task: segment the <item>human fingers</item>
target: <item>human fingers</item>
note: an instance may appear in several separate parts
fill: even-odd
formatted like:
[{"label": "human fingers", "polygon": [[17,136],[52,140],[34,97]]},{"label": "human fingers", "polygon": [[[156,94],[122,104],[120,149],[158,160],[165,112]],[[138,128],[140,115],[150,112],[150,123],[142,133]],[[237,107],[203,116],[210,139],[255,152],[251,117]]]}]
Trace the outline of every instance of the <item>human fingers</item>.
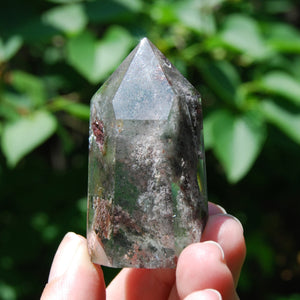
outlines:
[{"label": "human fingers", "polygon": [[[166,299],[168,294],[169,294],[173,284],[175,281],[175,270],[159,269],[155,270],[139,269],[133,269],[125,268],[118,274],[110,284],[107,289],[107,300],[124,299]],[[218,214],[224,212],[222,208],[212,203],[209,203],[209,207],[210,213]],[[173,293],[175,296],[176,292],[173,287]]]},{"label": "human fingers", "polygon": [[193,244],[184,249],[179,258],[176,273],[176,280],[177,292],[180,299],[183,299],[193,293],[199,291],[210,289],[214,289],[220,292],[222,299],[227,300],[236,299],[234,283],[231,272],[226,264],[223,249],[215,242],[210,241]]},{"label": "human fingers", "polygon": [[246,253],[246,249],[245,242],[243,234],[243,228],[240,222],[234,217],[230,215],[222,213],[218,213],[220,214],[210,215],[204,231],[202,237],[201,241],[209,241],[211,240],[217,242],[222,248],[224,252],[225,258],[226,263],[232,273],[234,280],[236,286],[238,281],[239,276],[245,257]]},{"label": "human fingers", "polygon": [[[166,295],[169,293],[175,278],[173,270],[157,270],[135,269],[123,269],[119,274],[113,281],[109,286],[107,290],[107,299],[111,300],[118,299],[153,299],[154,296],[157,299],[166,299]],[[209,203],[209,210],[210,218],[215,215],[222,214],[226,213],[224,209],[212,203]],[[177,294],[176,289],[173,288],[172,290],[174,295]],[[229,278],[232,279],[232,275],[230,273],[225,273],[230,275]],[[208,221],[208,228],[212,225]]]},{"label": "human fingers", "polygon": [[102,271],[100,266],[94,265],[90,260],[87,249],[86,239],[74,233],[68,233],[62,241],[57,251],[52,264],[48,282],[41,297],[42,300],[52,300],[71,299],[75,300],[84,299],[105,299],[105,285]]},{"label": "human fingers", "polygon": [[125,268],[119,273],[107,288],[107,300],[122,300],[124,299],[137,300],[141,299],[146,300],[153,300],[151,299],[159,300],[163,300],[167,299],[173,284],[175,280],[175,269],[133,269]]}]

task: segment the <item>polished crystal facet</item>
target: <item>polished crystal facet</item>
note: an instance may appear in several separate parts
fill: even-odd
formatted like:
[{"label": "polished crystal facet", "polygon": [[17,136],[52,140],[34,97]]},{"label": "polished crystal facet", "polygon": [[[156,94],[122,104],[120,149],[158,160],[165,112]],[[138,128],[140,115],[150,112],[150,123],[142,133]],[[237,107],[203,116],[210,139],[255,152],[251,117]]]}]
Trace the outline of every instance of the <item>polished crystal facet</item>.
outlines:
[{"label": "polished crystal facet", "polygon": [[207,208],[204,149],[202,135],[202,112],[199,94],[195,89],[148,39],[144,38],[93,97],[91,105],[89,152],[88,213],[88,247],[93,262],[107,266],[145,268],[172,268],[176,266],[177,257],[186,245],[199,241],[207,219]]}]

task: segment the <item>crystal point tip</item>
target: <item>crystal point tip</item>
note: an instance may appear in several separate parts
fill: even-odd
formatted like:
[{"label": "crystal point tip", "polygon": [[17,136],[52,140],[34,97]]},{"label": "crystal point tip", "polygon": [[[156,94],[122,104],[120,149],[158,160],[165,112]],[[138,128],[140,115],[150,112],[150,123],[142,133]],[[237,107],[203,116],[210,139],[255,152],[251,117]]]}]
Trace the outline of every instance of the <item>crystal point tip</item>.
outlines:
[{"label": "crystal point tip", "polygon": [[147,37],[143,37],[140,41],[140,44],[149,43],[150,41]]}]

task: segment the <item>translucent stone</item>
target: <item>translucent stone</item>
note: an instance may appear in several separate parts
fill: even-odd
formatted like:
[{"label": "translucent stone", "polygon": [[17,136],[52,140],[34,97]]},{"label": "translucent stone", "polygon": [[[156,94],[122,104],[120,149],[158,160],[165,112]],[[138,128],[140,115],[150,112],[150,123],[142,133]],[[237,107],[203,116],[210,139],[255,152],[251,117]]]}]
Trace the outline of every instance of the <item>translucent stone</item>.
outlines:
[{"label": "translucent stone", "polygon": [[87,233],[89,252],[94,263],[115,267],[152,268],[173,268],[181,251],[188,245],[199,241],[207,219],[207,203],[204,149],[202,134],[202,111],[199,93],[194,88],[148,39],[144,38],[93,97],[91,104],[89,151],[88,204],[88,229]]}]

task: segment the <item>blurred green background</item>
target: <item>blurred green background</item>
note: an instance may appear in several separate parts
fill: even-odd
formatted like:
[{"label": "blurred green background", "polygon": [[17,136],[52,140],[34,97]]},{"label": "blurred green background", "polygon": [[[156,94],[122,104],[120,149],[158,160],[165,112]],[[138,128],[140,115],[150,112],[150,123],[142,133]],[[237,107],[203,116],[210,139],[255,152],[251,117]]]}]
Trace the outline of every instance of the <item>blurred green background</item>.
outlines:
[{"label": "blurred green background", "polygon": [[[142,37],[147,36],[176,66],[202,94],[203,103],[209,199],[225,207],[229,213],[236,215],[244,225],[248,252],[238,289],[241,299],[258,299],[293,300],[300,299],[300,196],[300,6],[299,1],[285,0],[244,1],[234,0],[116,0],[90,1],[68,0],[8,0],[0,3],[0,135],[1,139],[0,174],[0,299],[9,300],[38,298],[46,282],[52,258],[61,239],[68,230],[85,235],[87,178],[89,101],[93,95]],[[110,280],[116,273],[105,267],[106,281]]]}]

